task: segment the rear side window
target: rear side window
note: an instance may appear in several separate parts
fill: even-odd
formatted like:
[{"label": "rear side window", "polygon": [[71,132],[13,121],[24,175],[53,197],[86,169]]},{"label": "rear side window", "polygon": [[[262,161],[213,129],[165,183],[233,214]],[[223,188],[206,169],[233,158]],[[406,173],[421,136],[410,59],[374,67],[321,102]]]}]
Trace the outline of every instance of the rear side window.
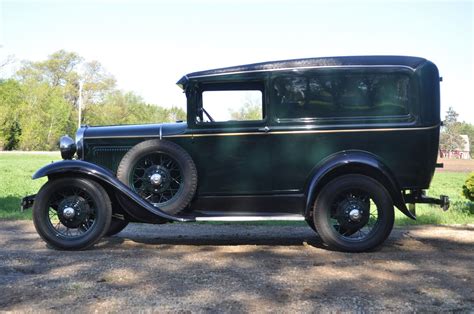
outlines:
[{"label": "rear side window", "polygon": [[404,116],[408,114],[410,78],[407,74],[401,73],[350,73],[341,71],[341,73],[301,75],[288,75],[276,78],[273,82],[274,96],[274,104],[277,119],[314,118],[337,118],[370,117]]}]

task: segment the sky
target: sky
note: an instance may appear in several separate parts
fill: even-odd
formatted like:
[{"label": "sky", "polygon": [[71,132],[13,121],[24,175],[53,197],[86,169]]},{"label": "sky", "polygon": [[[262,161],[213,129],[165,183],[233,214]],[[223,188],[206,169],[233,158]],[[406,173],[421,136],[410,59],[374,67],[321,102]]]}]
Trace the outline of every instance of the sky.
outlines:
[{"label": "sky", "polygon": [[119,88],[137,93],[148,102],[168,107],[174,105],[185,109],[185,97],[175,83],[184,74],[199,70],[265,61],[311,57],[358,55],[404,55],[424,57],[437,65],[443,78],[441,85],[441,102],[443,114],[451,105],[460,115],[460,119],[474,124],[474,1],[299,1],[274,1],[254,0],[226,1],[222,0],[186,1],[72,1],[14,1],[0,0],[0,63],[9,55],[14,55],[17,61],[2,76],[7,76],[20,66],[22,60],[40,61],[59,49],[76,52],[87,60],[98,60],[116,77]]}]

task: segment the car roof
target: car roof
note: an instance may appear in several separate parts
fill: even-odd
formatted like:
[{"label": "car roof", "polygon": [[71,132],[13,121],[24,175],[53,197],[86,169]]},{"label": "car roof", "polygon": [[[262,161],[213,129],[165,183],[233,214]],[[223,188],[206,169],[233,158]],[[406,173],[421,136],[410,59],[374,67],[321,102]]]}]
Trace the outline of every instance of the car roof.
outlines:
[{"label": "car roof", "polygon": [[214,76],[237,73],[250,72],[256,72],[277,70],[305,68],[319,67],[360,66],[399,66],[408,67],[414,69],[426,61],[426,59],[417,57],[405,56],[340,56],[336,57],[306,58],[300,59],[282,60],[257,63],[228,67],[199,71],[190,73],[182,77],[177,83],[179,85],[184,85],[189,79]]}]

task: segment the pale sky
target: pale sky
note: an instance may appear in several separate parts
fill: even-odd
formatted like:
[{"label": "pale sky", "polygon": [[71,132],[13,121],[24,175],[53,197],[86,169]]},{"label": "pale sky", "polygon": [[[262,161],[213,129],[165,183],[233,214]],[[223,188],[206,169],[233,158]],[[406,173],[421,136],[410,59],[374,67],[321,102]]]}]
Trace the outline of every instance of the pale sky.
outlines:
[{"label": "pale sky", "polygon": [[98,60],[115,76],[121,89],[134,91],[148,102],[166,106],[176,105],[185,108],[185,97],[174,83],[184,74],[198,70],[272,60],[313,57],[356,55],[409,55],[427,58],[437,65],[444,80],[441,84],[442,114],[451,106],[460,114],[460,119],[474,123],[474,1],[468,1],[272,1],[254,0],[226,1],[38,1],[14,1],[0,0],[0,61],[12,54],[19,60],[45,60],[49,54],[61,49],[76,52],[88,60]]}]

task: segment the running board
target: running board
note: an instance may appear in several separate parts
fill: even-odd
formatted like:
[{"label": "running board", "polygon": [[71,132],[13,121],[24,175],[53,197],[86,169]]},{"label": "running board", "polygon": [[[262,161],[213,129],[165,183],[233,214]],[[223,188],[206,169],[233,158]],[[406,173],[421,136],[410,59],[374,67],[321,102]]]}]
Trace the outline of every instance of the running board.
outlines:
[{"label": "running board", "polygon": [[280,215],[276,216],[206,216],[201,216],[195,217],[195,221],[228,221],[232,222],[247,221],[303,221],[305,220],[304,216],[300,215]]}]

